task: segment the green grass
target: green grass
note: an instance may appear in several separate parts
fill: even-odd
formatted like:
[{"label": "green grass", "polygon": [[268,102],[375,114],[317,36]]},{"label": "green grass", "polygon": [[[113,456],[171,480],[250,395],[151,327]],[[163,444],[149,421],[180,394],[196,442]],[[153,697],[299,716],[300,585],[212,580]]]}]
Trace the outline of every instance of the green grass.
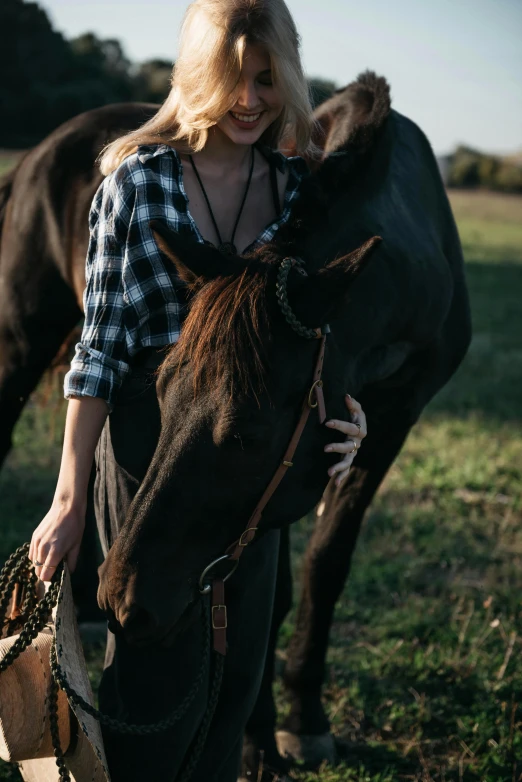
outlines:
[{"label": "green grass", "polygon": [[[340,748],[342,765],[313,772],[294,772],[300,782],[386,782],[401,780],[428,782],[515,782],[522,779],[522,657],[521,653],[522,595],[522,314],[522,198],[462,193],[451,195],[465,251],[474,322],[474,338],[469,354],[458,373],[427,409],[410,436],[367,515],[348,582],[336,612],[331,641],[325,701]],[[49,505],[57,470],[63,406],[55,409],[55,391],[42,385],[16,430],[16,447],[0,477],[1,556],[26,539]],[[305,519],[293,530],[295,569],[299,574],[300,559],[310,533],[310,521]],[[93,681],[100,675],[100,649],[87,647]],[[284,661],[285,644],[291,632],[291,617],[284,625],[279,654]],[[18,779],[17,772],[2,764],[0,779]],[[279,712],[285,714],[284,696],[278,683],[276,688]]]},{"label": "green grass", "polygon": [[20,157],[24,154],[23,151],[13,150],[8,150],[0,149],[0,177],[7,173],[18,161]]}]

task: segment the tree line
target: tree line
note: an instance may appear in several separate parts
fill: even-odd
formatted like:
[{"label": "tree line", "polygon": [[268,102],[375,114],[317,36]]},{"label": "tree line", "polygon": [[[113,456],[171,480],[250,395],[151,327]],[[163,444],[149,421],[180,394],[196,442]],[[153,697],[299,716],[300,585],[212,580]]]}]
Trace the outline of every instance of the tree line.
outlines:
[{"label": "tree line", "polygon": [[36,3],[19,0],[0,0],[0,145],[22,148],[36,144],[57,126],[78,113],[112,102],[131,101],[161,102],[168,89],[172,63],[162,60],[151,60],[136,66],[128,60],[119,41],[113,39],[101,40],[91,32],[70,40],[54,30],[45,10]]},{"label": "tree line", "polygon": [[[53,28],[46,11],[35,2],[20,0],[0,0],[0,147],[25,148],[35,145],[61,123],[80,113],[109,103],[127,101],[163,102],[169,90],[172,63],[162,59],[153,59],[137,64],[129,61],[118,39],[101,39],[89,32],[69,41]],[[486,155],[466,147],[459,147],[450,158],[447,182],[450,187],[487,187],[498,190],[522,192],[522,166],[520,161]],[[309,80],[313,105],[317,105],[332,94],[337,85],[332,81],[315,78]]]},{"label": "tree line", "polygon": [[[36,144],[61,123],[82,112],[109,103],[127,101],[163,102],[169,90],[172,62],[160,59],[152,59],[139,64],[133,63],[128,59],[119,41],[115,39],[102,40],[89,32],[69,41],[53,28],[46,11],[35,2],[20,0],[0,0],[0,146],[22,148]],[[336,87],[335,83],[315,78],[310,84],[313,99],[317,103],[329,96]]]},{"label": "tree line", "polygon": [[465,146],[459,146],[450,158],[447,179],[447,186],[453,187],[474,189],[480,187],[503,192],[511,192],[522,193],[522,156],[504,157],[485,154]]}]

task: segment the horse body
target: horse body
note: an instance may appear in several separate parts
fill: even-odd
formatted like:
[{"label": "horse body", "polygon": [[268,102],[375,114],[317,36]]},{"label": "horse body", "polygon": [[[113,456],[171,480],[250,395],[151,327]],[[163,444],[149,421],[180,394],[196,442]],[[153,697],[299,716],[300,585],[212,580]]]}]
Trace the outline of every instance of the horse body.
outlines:
[{"label": "horse body", "polygon": [[[328,317],[332,327],[325,367],[325,394],[328,417],[343,417],[346,390],[362,401],[370,429],[344,487],[328,486],[305,558],[302,592],[284,676],[292,708],[279,737],[279,749],[306,760],[318,760],[316,750],[330,730],[321,700],[328,635],[335,604],[345,582],[364,512],[424,406],[454,372],[470,343],[470,317],[458,234],[430,145],[414,123],[390,109],[387,82],[367,73],[317,110],[325,157],[305,185],[290,222],[280,230],[273,244],[257,253],[251,264],[251,279],[259,281],[252,302],[263,302],[268,332],[242,354],[249,367],[254,351],[265,355],[265,388],[256,388],[257,400],[219,383],[219,396],[203,384],[194,398],[191,360],[175,372],[175,361],[164,366],[158,387],[162,398],[162,432],[154,461],[135,500],[125,529],[104,565],[100,596],[103,603],[137,641],[165,635],[197,606],[194,579],[203,567],[236,539],[283,453],[310,378],[315,347],[292,333],[278,311],[272,289],[279,260],[288,255],[305,259],[309,280],[292,273],[288,295],[299,319],[311,326],[321,326]],[[48,199],[39,188],[34,209],[28,202],[33,160],[56,160],[52,142],[41,158],[35,149],[19,166],[5,213],[0,266],[0,404],[7,431],[0,445],[6,453],[10,432],[25,400],[81,313],[79,305],[86,245],[87,209],[100,180],[92,164],[104,140],[138,124],[151,107],[100,109],[91,126],[84,119],[77,126],[88,128],[83,157],[76,154],[75,133],[54,138],[68,149],[67,177],[55,178],[51,167],[41,169]],[[271,694],[275,640],[292,595],[286,526],[316,506],[327,483],[326,469],[332,460],[320,447],[334,438],[314,421],[308,425],[293,467],[264,515],[262,525],[283,528],[272,633],[260,694],[248,725],[245,746],[245,771],[256,777],[261,754],[268,765],[285,768],[274,742],[275,712]],[[245,265],[232,267],[227,284],[210,279],[209,248],[186,248],[173,237],[170,251],[183,276],[200,255],[208,292],[239,279]],[[384,239],[377,249],[325,266],[377,233]],[[167,580],[169,605],[157,601],[158,583],[153,574]],[[186,551],[177,568],[165,551]],[[235,315],[235,328],[248,323],[245,308]],[[49,237],[61,235],[70,237],[58,247]],[[75,192],[74,207],[62,194]],[[165,528],[165,514],[177,520]],[[232,367],[224,363],[229,381]]]},{"label": "horse body", "polygon": [[88,213],[93,196],[103,178],[94,163],[104,144],[146,120],[156,108],[148,104],[121,104],[86,112],[62,125],[22,158],[15,170],[9,173],[0,184],[0,466],[10,449],[12,430],[29,396],[82,316],[82,298],[85,285],[85,262],[88,240]]},{"label": "horse body", "polygon": [[[451,377],[467,351],[471,335],[470,311],[458,233],[431,148],[424,135],[414,123],[392,110],[386,121],[385,93],[381,79],[365,83],[362,79],[347,88],[351,101],[341,93],[322,106],[319,118],[327,136],[323,146],[329,156],[319,172],[326,177],[328,164],[344,183],[345,195],[333,206],[331,224],[346,225],[346,235],[357,241],[375,231],[385,238],[377,254],[350,289],[350,332],[347,356],[356,363],[347,389],[361,401],[370,429],[344,486],[337,488],[331,482],[317,511],[315,528],[304,558],[302,584],[294,634],[289,644],[283,678],[291,709],[278,736],[279,751],[315,766],[324,758],[335,760],[336,753],[321,700],[327,645],[335,604],[345,584],[363,516],[381,482],[426,404]],[[262,689],[247,728],[245,747],[245,770],[257,769],[260,748],[264,748],[265,762],[283,771],[285,767],[272,739],[275,713],[271,692],[276,629],[291,605],[291,578],[288,563],[280,559],[273,628]],[[322,241],[318,238],[307,242],[307,259],[324,262]],[[367,118],[350,133],[352,116]]]}]

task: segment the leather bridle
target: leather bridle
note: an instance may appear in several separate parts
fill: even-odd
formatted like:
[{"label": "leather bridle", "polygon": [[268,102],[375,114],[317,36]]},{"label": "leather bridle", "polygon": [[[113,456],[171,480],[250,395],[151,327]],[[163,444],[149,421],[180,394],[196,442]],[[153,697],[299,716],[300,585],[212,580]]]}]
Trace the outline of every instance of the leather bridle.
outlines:
[{"label": "leather bridle", "polygon": [[[298,322],[290,307],[286,293],[286,283],[289,271],[295,266],[303,274],[303,262],[299,259],[285,258],[281,263],[278,279],[277,297],[281,309],[287,321],[295,331],[306,338],[320,340],[318,352],[310,387],[306,391],[302,405],[300,417],[291,437],[282,460],[251,515],[241,536],[227,548],[224,554],[211,562],[203,571],[199,580],[200,594],[205,595],[211,594],[211,616],[214,652],[226,656],[226,634],[228,623],[225,589],[225,582],[233,575],[246,548],[254,541],[264,510],[289,469],[293,466],[293,459],[312,409],[317,409],[320,424],[324,424],[326,417],[322,376],[327,336],[330,332],[329,325],[316,329],[308,329]],[[231,569],[225,576],[211,575],[212,570],[219,564],[228,561],[234,563]]]}]

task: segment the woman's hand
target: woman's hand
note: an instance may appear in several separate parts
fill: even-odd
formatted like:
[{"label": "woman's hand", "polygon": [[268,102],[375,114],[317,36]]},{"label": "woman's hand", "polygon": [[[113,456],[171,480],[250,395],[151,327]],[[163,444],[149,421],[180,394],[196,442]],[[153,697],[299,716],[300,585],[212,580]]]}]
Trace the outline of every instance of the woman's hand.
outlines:
[{"label": "woman's hand", "polygon": [[71,572],[75,569],[85,525],[85,510],[76,509],[55,501],[47,514],[32,535],[29,552],[29,557],[35,566],[36,575],[43,581],[50,581],[60,561],[65,558]]},{"label": "woman's hand", "polygon": [[344,442],[331,443],[323,448],[327,452],[337,452],[345,455],[343,459],[328,470],[329,477],[336,475],[335,483],[338,487],[349,474],[350,468],[363,439],[367,436],[366,417],[359,403],[348,394],[345,399],[347,407],[351,414],[354,423],[338,420],[330,420],[326,424],[329,428],[336,429],[348,436]]},{"label": "woman's hand", "polygon": [[30,544],[29,557],[35,565],[36,574],[43,581],[50,581],[60,561],[65,557],[71,572],[75,568],[85,525],[88,484],[95,448],[108,413],[107,403],[101,398],[82,397],[70,399],[68,406],[61,465],[55,496],[50,510],[34,532]]}]

